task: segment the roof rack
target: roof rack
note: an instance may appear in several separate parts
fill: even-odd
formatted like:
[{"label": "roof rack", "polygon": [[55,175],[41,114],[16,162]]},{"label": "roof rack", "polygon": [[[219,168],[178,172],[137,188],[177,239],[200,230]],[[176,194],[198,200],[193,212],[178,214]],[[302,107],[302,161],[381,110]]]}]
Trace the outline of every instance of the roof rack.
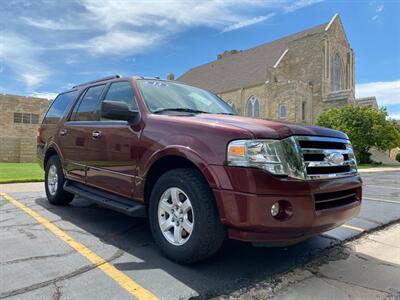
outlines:
[{"label": "roof rack", "polygon": [[118,78],[122,78],[121,77],[120,75],[111,75],[113,76],[109,76],[99,79],[87,82],[73,86],[72,88],[77,88],[75,87],[83,86],[95,83],[104,81]]},{"label": "roof rack", "polygon": [[158,80],[161,78],[158,76],[149,76],[135,75],[137,76],[133,76],[133,78],[138,79],[154,79],[152,80],[156,79]]}]

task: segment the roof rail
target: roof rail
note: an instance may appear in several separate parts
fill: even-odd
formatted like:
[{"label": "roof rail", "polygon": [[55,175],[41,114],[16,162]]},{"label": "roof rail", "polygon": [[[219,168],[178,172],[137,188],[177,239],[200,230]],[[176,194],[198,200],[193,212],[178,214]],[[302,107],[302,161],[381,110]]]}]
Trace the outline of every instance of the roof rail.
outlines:
[{"label": "roof rail", "polygon": [[122,78],[121,77],[120,75],[111,75],[113,76],[109,76],[95,80],[87,82],[73,86],[72,88],[75,88],[80,86],[84,86],[86,85],[95,83],[104,81],[118,78]]}]

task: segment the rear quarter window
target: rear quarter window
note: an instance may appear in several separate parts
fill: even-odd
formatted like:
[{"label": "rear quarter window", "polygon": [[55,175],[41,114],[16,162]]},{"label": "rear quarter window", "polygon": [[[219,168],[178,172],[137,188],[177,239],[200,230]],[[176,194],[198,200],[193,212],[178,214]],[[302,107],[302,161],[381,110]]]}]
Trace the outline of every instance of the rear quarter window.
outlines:
[{"label": "rear quarter window", "polygon": [[79,102],[74,109],[70,119],[72,121],[99,121],[99,113],[98,109],[103,89],[104,89],[105,85],[97,85],[99,86],[94,86],[87,89],[85,93]]},{"label": "rear quarter window", "polygon": [[73,92],[62,93],[64,94],[59,94],[52,103],[43,121],[43,124],[56,124],[64,115],[67,108],[71,102],[75,99],[77,95],[77,91],[71,91]]}]

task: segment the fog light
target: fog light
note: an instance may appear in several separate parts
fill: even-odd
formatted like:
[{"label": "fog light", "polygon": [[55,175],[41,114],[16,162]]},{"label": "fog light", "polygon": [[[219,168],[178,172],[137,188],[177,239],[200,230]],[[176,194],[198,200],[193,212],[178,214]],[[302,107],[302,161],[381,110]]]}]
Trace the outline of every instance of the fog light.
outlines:
[{"label": "fog light", "polygon": [[271,206],[271,214],[275,219],[280,220],[286,220],[292,217],[293,213],[293,207],[289,201],[283,200],[279,200]]},{"label": "fog light", "polygon": [[272,205],[271,210],[271,215],[274,217],[278,215],[280,211],[280,207],[279,202],[276,202],[276,203]]}]

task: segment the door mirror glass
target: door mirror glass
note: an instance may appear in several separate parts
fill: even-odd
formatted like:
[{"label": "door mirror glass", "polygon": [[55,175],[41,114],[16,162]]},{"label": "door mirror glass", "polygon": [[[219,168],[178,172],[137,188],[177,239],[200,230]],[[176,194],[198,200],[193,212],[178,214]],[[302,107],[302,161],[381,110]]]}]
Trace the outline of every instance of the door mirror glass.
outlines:
[{"label": "door mirror glass", "polygon": [[139,114],[137,110],[130,110],[126,102],[122,101],[117,101],[105,100],[102,102],[101,109],[101,117],[106,119],[113,120],[124,120],[130,122],[135,122],[138,118]]}]

